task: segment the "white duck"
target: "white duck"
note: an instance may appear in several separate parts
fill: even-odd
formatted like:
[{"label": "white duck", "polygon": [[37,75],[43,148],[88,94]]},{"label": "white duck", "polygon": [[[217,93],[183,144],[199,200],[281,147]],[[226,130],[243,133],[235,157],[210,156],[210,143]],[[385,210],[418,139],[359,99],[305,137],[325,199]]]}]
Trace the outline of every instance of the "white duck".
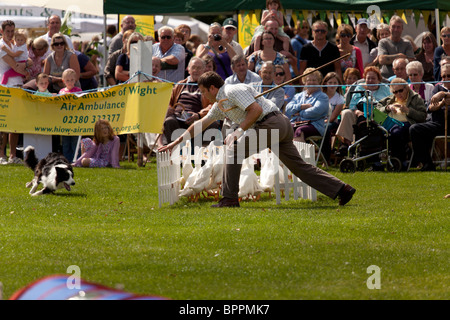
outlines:
[{"label": "white duck", "polygon": [[204,191],[206,191],[206,187],[209,185],[213,166],[213,161],[212,156],[214,149],[214,142],[213,140],[207,148],[207,153],[206,160],[204,164],[200,169],[196,175],[192,187],[195,197],[194,201],[198,201],[200,194]]},{"label": "white duck", "polygon": [[224,154],[224,146],[217,146],[213,145],[212,159],[213,163],[211,175],[209,184],[206,188],[208,195],[214,197],[218,202],[219,193],[222,183],[223,177],[224,161],[225,163]]},{"label": "white duck", "polygon": [[254,171],[254,167],[253,160],[247,157],[243,162],[241,170],[240,178],[239,183],[239,191],[238,196],[240,199],[245,198],[250,198],[258,200],[260,195],[263,191],[258,181],[258,177]]},{"label": "white duck", "polygon": [[187,145],[183,147],[183,153],[184,157],[182,161],[182,175],[180,179],[180,183],[182,187],[184,186],[187,180],[194,169],[192,165],[191,158],[191,153],[190,140],[188,140],[186,144]]},{"label": "white duck", "polygon": [[195,154],[194,159],[195,157],[195,166],[190,174],[186,180],[184,186],[185,187],[181,190],[179,195],[182,196],[188,197],[191,201],[196,201],[195,197],[196,195],[194,190],[193,187],[196,181],[197,177],[202,169],[201,163],[202,159],[203,151],[201,147]]}]

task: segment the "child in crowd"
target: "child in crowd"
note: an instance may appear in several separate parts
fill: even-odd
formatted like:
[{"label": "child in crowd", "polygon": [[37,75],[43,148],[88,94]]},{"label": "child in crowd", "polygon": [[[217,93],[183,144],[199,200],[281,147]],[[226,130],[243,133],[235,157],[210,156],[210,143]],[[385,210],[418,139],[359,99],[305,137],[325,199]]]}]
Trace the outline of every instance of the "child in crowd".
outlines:
[{"label": "child in crowd", "polygon": [[74,86],[78,80],[75,70],[69,68],[65,70],[64,71],[62,75],[62,80],[66,88],[62,88],[59,92],[59,94],[75,93],[83,91],[82,90],[82,89],[78,87]]},{"label": "child in crowd", "polygon": [[262,34],[265,29],[264,27],[267,21],[274,20],[279,24],[278,33],[274,35],[274,36],[283,42],[283,51],[289,51],[290,38],[283,30],[284,21],[283,15],[281,11],[282,7],[280,0],[266,0],[266,9],[262,13],[261,21],[261,25],[255,29],[254,36],[252,40],[254,43],[254,51],[260,50],[260,39]]},{"label": "child in crowd", "polygon": [[[74,86],[78,80],[77,74],[74,69],[69,68],[63,71],[62,80],[65,86],[65,87],[60,90],[58,94],[66,94],[73,93],[82,92],[81,88]],[[63,155],[70,161],[74,161],[75,157],[76,157],[75,153],[78,141],[78,136],[62,136],[62,141]]]},{"label": "child in crowd", "polygon": [[49,76],[47,74],[41,73],[37,75],[36,80],[36,84],[38,89],[35,93],[35,95],[47,97],[51,97],[54,95],[48,91],[49,80]]},{"label": "child in crowd", "polygon": [[[14,45],[11,51],[7,46],[4,46],[0,49],[4,51],[18,63],[27,63],[28,57],[28,51],[26,43],[28,38],[26,29],[16,29],[14,36]],[[15,77],[19,76],[24,77],[26,76],[17,72],[12,68],[3,74],[1,81],[1,85],[7,85],[9,77]]]},{"label": "child in crowd", "polygon": [[114,132],[110,124],[107,120],[100,119],[95,123],[93,140],[89,138],[82,139],[81,146],[82,155],[73,165],[77,167],[108,167],[119,168],[119,148],[120,144],[119,137]]}]

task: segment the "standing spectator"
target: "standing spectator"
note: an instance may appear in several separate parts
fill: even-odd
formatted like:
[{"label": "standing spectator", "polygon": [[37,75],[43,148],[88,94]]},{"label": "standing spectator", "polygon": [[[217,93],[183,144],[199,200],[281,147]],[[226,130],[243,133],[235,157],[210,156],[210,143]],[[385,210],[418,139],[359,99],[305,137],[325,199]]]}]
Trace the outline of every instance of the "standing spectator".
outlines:
[{"label": "standing spectator", "polygon": [[272,32],[268,31],[264,31],[260,39],[261,43],[261,50],[256,51],[248,58],[248,62],[249,70],[254,71],[258,73],[263,63],[267,61],[271,61],[275,65],[281,65],[285,71],[288,81],[291,77],[288,63],[284,55],[274,49],[274,45],[275,37]]},{"label": "standing spectator", "polygon": [[[19,134],[15,133],[1,133],[2,137],[0,145],[0,164],[22,163],[20,159],[16,157],[16,149],[19,137]],[[25,74],[25,68],[26,64],[23,63],[17,64],[13,58],[7,55],[6,51],[0,49],[0,77],[12,67],[21,74]],[[13,45],[13,40],[15,29],[15,23],[10,20],[6,20],[1,24],[2,38],[0,41],[0,48],[7,45],[12,51]],[[7,84],[9,86],[23,86],[23,81],[21,76],[17,76],[15,77],[10,77]],[[8,161],[5,154],[5,150],[8,139],[9,139],[10,153]],[[20,69],[16,67],[19,65]]]},{"label": "standing spectator", "polygon": [[422,39],[422,45],[419,54],[416,55],[416,59],[421,62],[424,70],[423,77],[423,81],[429,82],[435,80],[433,72],[434,66],[434,53],[437,46],[437,42],[435,36],[430,32],[424,32]]},{"label": "standing spectator", "polygon": [[[261,81],[256,82],[252,84],[259,93],[263,93],[268,90],[276,86],[274,81],[275,77],[275,66],[272,61],[268,61],[263,63],[259,71],[259,74],[261,78]],[[271,101],[281,110],[283,109],[284,105],[284,92],[283,88],[279,88],[264,95],[265,98]]]},{"label": "standing spectator", "polygon": [[[376,37],[378,40],[378,42],[382,39],[390,37],[390,26],[384,23],[380,23],[376,28]],[[378,46],[375,46],[370,52],[370,59],[373,61],[369,63],[365,66],[374,66],[379,67],[379,65]]]},{"label": "standing spectator", "polygon": [[[300,68],[299,73],[302,74],[306,68],[316,68],[336,59],[340,58],[340,53],[338,47],[327,40],[328,25],[325,21],[318,20],[312,25],[313,37],[313,41],[305,45],[302,49],[300,60]],[[321,71],[323,77],[330,72],[335,72],[341,80],[342,78],[341,66],[340,61],[336,61],[335,63],[319,70]]]},{"label": "standing spectator", "polygon": [[424,101],[426,106],[428,106],[432,97],[432,93],[435,87],[430,83],[425,83],[423,79],[424,71],[422,64],[418,61],[413,61],[408,63],[406,67],[406,71],[410,81],[411,82],[410,87],[413,91],[419,94]]},{"label": "standing spectator", "polygon": [[[320,85],[322,81],[322,75],[320,71],[309,68],[304,71],[307,72],[313,72],[303,78],[305,86],[305,90],[295,95],[291,102],[286,105],[286,115],[294,126],[294,141],[298,141],[305,142],[305,139],[310,136],[325,135],[325,120],[328,114],[329,108],[329,100],[326,94],[321,89]],[[308,121],[308,123],[298,125],[295,123]]]},{"label": "standing spectator", "polygon": [[130,51],[131,45],[136,43],[139,41],[144,41],[144,37],[138,32],[133,32],[130,36],[127,42],[127,48],[126,53],[122,53],[118,58],[116,63],[115,76],[116,80],[117,78],[118,83],[122,83],[128,81],[130,77],[129,71],[130,69]]},{"label": "standing spectator", "polygon": [[[18,63],[23,63],[28,64],[28,55],[27,42],[28,34],[25,29],[19,29],[15,30],[14,39],[14,45],[12,50],[7,46],[3,46],[0,50],[6,51],[7,55],[11,57]],[[25,79],[30,77],[28,71],[26,75],[21,74],[14,70],[14,68],[11,68],[5,72],[1,78],[1,84],[3,85],[7,84],[10,77],[17,77],[19,76]]]},{"label": "standing spectator", "polygon": [[197,55],[201,58],[206,55],[209,55],[213,57],[217,67],[217,72],[224,80],[228,77],[233,73],[231,69],[231,60],[236,54],[233,48],[222,36],[222,26],[218,23],[214,22],[209,28],[208,41],[206,44],[202,44],[198,47],[197,51]]},{"label": "standing spectator", "polygon": [[441,80],[440,63],[441,59],[444,57],[450,56],[450,27],[445,26],[441,30],[441,35],[442,45],[436,48],[434,54],[434,78],[437,82]]},{"label": "standing spectator", "polygon": [[257,82],[261,80],[260,76],[254,72],[248,69],[248,65],[246,60],[243,55],[235,55],[231,61],[231,67],[233,71],[233,75],[232,75],[225,80],[225,84],[232,84],[243,83],[248,84],[253,82]]},{"label": "standing spectator", "polygon": [[406,80],[404,81],[410,82],[406,71],[406,67],[409,62],[408,59],[402,58],[398,58],[393,61],[392,66],[393,67],[394,75],[389,78],[388,81],[391,81],[396,78],[400,78]]},{"label": "standing spectator", "polygon": [[308,41],[310,28],[308,21],[306,19],[301,22],[300,20],[297,21],[296,28],[296,33],[295,37],[291,40],[291,44],[293,49],[295,53],[295,57],[297,58],[297,68],[299,71],[300,67],[300,58],[302,47],[311,41],[309,39]]},{"label": "standing spectator", "polygon": [[193,52],[187,48],[187,41],[188,41],[191,35],[191,29],[188,25],[184,24],[181,24],[174,29],[175,33],[181,33],[182,35],[181,43],[178,44],[182,45],[185,51],[185,77],[188,77],[189,75],[187,68],[189,64],[190,59],[193,57]]},{"label": "standing spectator", "polygon": [[222,25],[222,36],[233,48],[237,56],[238,55],[244,55],[244,52],[240,44],[233,39],[236,34],[237,34],[238,22],[231,18],[226,18],[228,19],[225,19]]},{"label": "standing spectator", "polygon": [[125,32],[124,32],[122,41],[123,45],[124,46],[120,49],[115,51],[111,54],[108,57],[108,59],[104,69],[104,73],[107,84],[112,86],[117,84],[117,80],[115,76],[115,72],[116,68],[117,60],[120,55],[127,52],[127,48],[128,40],[131,35],[134,31],[130,29]]},{"label": "standing spectator", "polygon": [[[442,84],[437,84],[434,90],[430,105],[428,107],[428,112],[432,113],[428,122],[413,124],[410,128],[410,133],[414,154],[414,159],[418,162],[422,163],[422,171],[435,171],[435,166],[430,155],[430,151],[433,140],[436,136],[443,135],[445,134],[445,106],[450,104],[450,64],[444,64],[441,68],[441,78],[446,81]],[[450,134],[450,126],[448,126],[447,134]],[[447,117],[450,118],[450,111]]]},{"label": "standing spectator", "polygon": [[351,86],[357,81],[361,79],[361,74],[358,69],[354,68],[347,68],[344,73],[343,78],[343,84],[342,88],[343,90],[342,94],[344,95],[349,91],[350,87]]},{"label": "standing spectator", "polygon": [[44,65],[44,73],[50,75],[50,80],[49,91],[51,92],[58,93],[64,86],[62,79],[62,75],[64,70],[70,68],[76,71],[77,77],[77,82],[76,86],[80,87],[79,81],[80,69],[79,63],[76,55],[70,49],[66,41],[66,38],[60,33],[55,33],[52,38],[51,47],[53,51],[47,58]]},{"label": "standing spectator", "polygon": [[389,38],[386,38],[379,41],[378,48],[379,63],[382,67],[381,68],[381,73],[384,78],[388,78],[394,75],[393,67],[392,64],[395,59],[400,58],[405,58],[411,60],[409,61],[415,60],[414,52],[411,44],[408,40],[404,40],[402,37],[403,28],[404,24],[403,20],[399,16],[395,15],[390,19],[390,30],[391,34]]},{"label": "standing spectator", "polygon": [[184,79],[185,61],[185,51],[183,46],[174,43],[174,29],[167,26],[162,26],[158,31],[159,38],[160,42],[153,45],[153,55],[161,59],[161,70],[157,76],[164,79],[175,83],[180,81]]},{"label": "standing spectator", "polygon": [[[370,34],[370,30],[368,27],[368,22],[366,18],[361,18],[357,20],[356,33],[350,41],[350,44],[360,49],[362,56],[363,67],[362,70],[370,63],[373,61],[373,57],[370,54],[373,49],[378,46],[367,36]],[[361,71],[361,75],[362,73],[364,71]]]},{"label": "standing spectator", "polygon": [[[40,37],[44,39],[48,42],[49,47],[48,50],[48,54],[52,53],[51,52],[51,43],[53,35],[57,33],[60,33],[61,25],[61,18],[56,15],[52,15],[48,18],[47,22],[47,26],[48,32]],[[71,39],[66,35],[64,35],[65,39],[65,43],[66,42],[69,49],[72,50],[74,49]]]},{"label": "standing spectator", "polygon": [[46,57],[52,52],[48,52],[49,46],[48,42],[42,38],[37,38],[32,40],[28,50],[29,58],[32,60],[33,64],[29,69],[30,75],[32,79],[36,78],[39,73],[42,73]]},{"label": "standing spectator", "polygon": [[136,25],[135,20],[133,16],[126,16],[122,19],[121,26],[121,31],[114,36],[111,40],[109,47],[109,54],[111,54],[114,52],[123,48],[123,37],[124,33],[128,30],[133,30],[133,32],[136,28]]},{"label": "standing spectator", "polygon": [[350,56],[348,58],[340,60],[341,67],[341,71],[344,72],[348,68],[357,68],[362,74],[364,69],[363,65],[363,61],[361,51],[359,48],[349,43],[353,33],[351,26],[346,24],[341,24],[337,29],[337,33],[336,38],[339,42],[338,46],[341,57],[342,56],[350,53]]},{"label": "standing spectator", "polygon": [[216,72],[217,68],[216,64],[213,57],[209,55],[206,55],[201,58],[205,61],[206,66],[205,67],[205,72],[212,71]]},{"label": "standing spectator", "polygon": [[98,74],[98,70],[89,57],[85,54],[79,51],[74,51],[77,56],[78,61],[80,66],[80,80],[79,78],[81,89],[84,91],[90,90],[98,88],[98,82],[95,76]]}]

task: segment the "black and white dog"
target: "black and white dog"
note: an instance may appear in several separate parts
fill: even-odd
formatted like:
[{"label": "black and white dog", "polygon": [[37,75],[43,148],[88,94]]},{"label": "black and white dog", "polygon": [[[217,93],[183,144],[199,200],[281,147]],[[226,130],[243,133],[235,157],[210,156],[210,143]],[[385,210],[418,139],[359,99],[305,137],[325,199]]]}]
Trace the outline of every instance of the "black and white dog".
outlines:
[{"label": "black and white dog", "polygon": [[[71,190],[71,186],[75,185],[73,169],[71,165],[63,155],[53,152],[48,154],[45,158],[38,161],[36,156],[34,147],[28,146],[24,151],[26,155],[24,161],[25,165],[32,169],[34,173],[34,177],[32,181],[27,183],[26,187],[31,188],[30,193],[32,196],[36,196],[49,193],[52,193],[58,189],[65,188],[69,191]],[[43,189],[36,191],[41,182],[43,185]]]}]

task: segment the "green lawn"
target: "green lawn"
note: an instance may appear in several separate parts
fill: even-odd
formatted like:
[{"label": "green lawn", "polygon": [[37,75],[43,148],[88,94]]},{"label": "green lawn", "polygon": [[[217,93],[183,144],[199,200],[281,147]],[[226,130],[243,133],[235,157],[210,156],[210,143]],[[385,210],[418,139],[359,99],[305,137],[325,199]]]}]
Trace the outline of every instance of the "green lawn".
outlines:
[{"label": "green lawn", "polygon": [[[5,299],[20,288],[37,279],[52,274],[64,274],[70,265],[80,266],[83,279],[114,287],[121,284],[126,291],[144,294],[153,294],[177,299],[449,299],[449,217],[450,199],[443,199],[450,191],[450,174],[442,171],[423,173],[414,171],[405,173],[363,172],[344,174],[333,168],[330,172],[356,188],[358,192],[347,206],[339,207],[338,202],[319,194],[317,203],[304,200],[283,202],[279,206],[265,194],[259,202],[243,202],[241,208],[211,209],[212,200],[201,199],[198,203],[189,203],[184,199],[172,206],[158,207],[156,164],[151,164],[142,169],[124,161],[122,169],[93,169],[75,168],[76,185],[71,192],[60,190],[54,195],[30,197],[24,184],[32,178],[31,170],[19,165],[0,166],[0,280],[3,284]],[[370,275],[366,269],[373,264],[381,268],[381,289],[369,290],[365,283]]]}]

